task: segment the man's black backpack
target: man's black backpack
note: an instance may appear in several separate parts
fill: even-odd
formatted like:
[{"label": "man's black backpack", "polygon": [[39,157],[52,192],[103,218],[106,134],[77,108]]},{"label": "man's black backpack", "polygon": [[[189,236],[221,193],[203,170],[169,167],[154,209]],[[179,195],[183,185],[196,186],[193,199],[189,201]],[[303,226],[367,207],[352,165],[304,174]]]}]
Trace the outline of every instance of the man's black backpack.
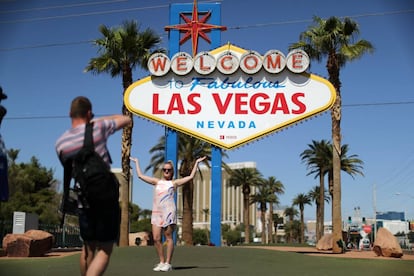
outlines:
[{"label": "man's black backpack", "polygon": [[72,176],[75,180],[75,187],[79,187],[78,196],[81,202],[84,207],[112,208],[114,202],[117,203],[119,196],[119,184],[114,174],[110,170],[108,166],[101,156],[95,152],[93,140],[93,123],[87,123],[85,129],[84,143],[83,146],[73,159],[73,163]]}]

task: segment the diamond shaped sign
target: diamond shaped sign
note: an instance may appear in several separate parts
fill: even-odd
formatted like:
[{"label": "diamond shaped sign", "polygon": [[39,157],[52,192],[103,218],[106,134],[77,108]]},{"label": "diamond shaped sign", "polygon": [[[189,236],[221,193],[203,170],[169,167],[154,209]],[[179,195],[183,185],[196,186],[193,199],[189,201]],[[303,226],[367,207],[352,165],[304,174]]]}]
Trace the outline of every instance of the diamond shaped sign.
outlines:
[{"label": "diamond shaped sign", "polygon": [[[159,74],[146,77],[134,83],[126,90],[124,98],[125,105],[132,113],[189,135],[198,138],[225,149],[232,149],[316,115],[327,110],[333,105],[336,95],[335,90],[331,83],[325,79],[315,75],[304,72],[300,73],[293,73],[289,66],[295,63],[289,56],[281,60],[287,63],[283,70],[265,70],[265,59],[254,52],[249,58],[250,51],[228,44],[205,54],[204,64],[200,64],[200,59],[194,58],[194,62],[186,62],[189,57],[184,53],[178,54],[178,58],[173,57],[171,61],[165,56],[158,56],[162,59],[155,63],[149,64],[150,69],[159,66],[169,71],[164,74]],[[208,68],[206,75],[199,69]],[[179,73],[176,69],[181,67],[183,74]],[[224,71],[231,67],[230,74]]]}]

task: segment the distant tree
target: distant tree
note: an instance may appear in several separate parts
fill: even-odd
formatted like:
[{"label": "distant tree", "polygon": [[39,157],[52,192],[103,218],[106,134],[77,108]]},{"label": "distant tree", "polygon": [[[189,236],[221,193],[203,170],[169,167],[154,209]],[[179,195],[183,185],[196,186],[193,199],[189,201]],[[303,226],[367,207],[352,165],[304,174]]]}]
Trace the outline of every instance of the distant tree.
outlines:
[{"label": "distant tree", "polygon": [[[315,202],[316,208],[316,218],[318,218],[318,214],[320,214],[320,210],[318,209],[322,208],[320,206],[320,186],[316,186],[318,185],[314,186],[312,190],[308,192],[308,195],[311,201]],[[328,202],[329,202],[329,197],[327,194],[327,192],[325,192],[325,197],[324,195],[325,200],[323,201]],[[323,224],[322,226],[322,233],[323,231]],[[316,237],[318,237],[317,235]],[[322,234],[323,236],[323,233]]]},{"label": "distant tree", "polygon": [[57,191],[59,181],[53,177],[53,170],[42,166],[36,157],[32,157],[28,163],[17,163],[16,161],[20,150],[8,149],[9,165],[8,172],[10,193],[8,202],[1,202],[0,215],[0,220],[13,220],[13,211],[18,211],[37,214],[39,217],[39,223],[52,224],[59,224],[58,206],[59,206],[60,197]]},{"label": "distant tree", "polygon": [[258,203],[260,211],[260,216],[262,228],[261,231],[261,243],[264,244],[266,243],[266,216],[267,204],[268,202],[279,203],[276,198],[274,194],[271,193],[269,188],[265,185],[263,181],[260,181],[257,186],[256,193],[250,196],[250,202],[251,204],[256,203]]},{"label": "distant tree", "polygon": [[301,233],[300,234],[301,224],[299,220],[293,219],[295,220],[290,221],[290,220],[286,222],[284,226],[285,232],[285,237],[289,244],[294,242],[297,243],[298,239],[299,240]]},{"label": "distant tree", "polygon": [[152,229],[151,220],[150,218],[143,218],[145,219],[141,219],[132,223],[131,224],[130,228],[131,228],[130,232],[132,233],[139,232],[145,232],[152,233]]},{"label": "distant tree", "polygon": [[269,242],[272,243],[274,242],[273,237],[273,214],[273,208],[274,204],[279,204],[278,201],[278,195],[284,194],[284,187],[283,183],[272,176],[271,176],[266,179],[264,179],[264,180],[266,184],[269,188],[271,193],[273,193],[275,197],[275,201],[273,203],[269,201],[269,226],[270,224],[268,236],[269,234]]},{"label": "distant tree", "polygon": [[260,172],[255,168],[243,168],[239,169],[232,170],[230,177],[228,186],[233,187],[241,187],[242,192],[243,196],[243,222],[245,226],[245,242],[247,245],[250,241],[250,204],[251,188],[259,184],[262,177]]},{"label": "distant tree", "polygon": [[304,214],[304,206],[307,205],[311,205],[311,200],[307,194],[301,193],[297,195],[296,196],[293,200],[293,205],[297,205],[299,207],[300,213],[300,237],[299,242],[302,243],[304,242],[304,233],[305,229]]},{"label": "distant tree", "polygon": [[133,203],[129,203],[130,223],[129,233],[144,232],[150,232],[152,231],[151,220],[150,218],[151,214],[151,210],[145,209],[142,210],[139,206]]},{"label": "distant tree", "polygon": [[324,140],[318,141],[313,140],[311,144],[308,144],[308,148],[301,153],[300,155],[303,162],[306,162],[308,171],[309,171],[307,175],[315,175],[315,178],[319,178],[319,197],[318,204],[316,209],[317,213],[316,220],[316,238],[317,242],[323,235],[325,201],[323,200],[325,193],[325,187],[324,176],[327,174],[332,163],[332,146],[329,141]]},{"label": "distant tree", "polygon": [[[319,177],[320,185],[318,190],[319,198],[317,202],[316,231],[316,239],[318,240],[324,235],[324,202],[327,201],[324,186],[324,176],[328,174],[329,193],[332,200],[333,196],[333,153],[332,151],[333,147],[331,143],[324,140],[319,141],[312,141],[312,144],[309,144],[307,149],[301,153],[302,160],[306,162],[308,170],[309,170],[308,175],[313,174],[317,177]],[[358,174],[363,176],[364,175],[362,171],[364,162],[357,157],[359,156],[355,154],[348,156],[349,146],[345,144],[341,146],[341,154],[340,158],[341,164],[341,170],[347,173],[353,177]],[[322,198],[326,199],[321,202]]]},{"label": "distant tree", "polygon": [[151,218],[152,210],[147,209],[143,209],[140,213],[139,220],[140,218],[144,219],[147,218]]},{"label": "distant tree", "polygon": [[131,202],[129,204],[129,212],[130,222],[139,220],[139,217],[141,213],[141,210],[139,206],[138,205]]},{"label": "distant tree", "polygon": [[[288,242],[292,242],[292,240],[294,236],[294,228],[293,226],[295,218],[298,214],[298,211],[293,206],[291,207],[287,207],[284,211],[284,215],[289,218],[288,222],[286,223],[285,224],[285,234],[287,237]],[[286,227],[287,226],[289,227]]]},{"label": "distant tree", "polygon": [[[272,176],[267,179],[263,178],[261,180],[258,184],[258,188],[255,194],[251,196],[251,203],[258,203],[261,213],[262,232],[261,235],[262,240],[262,244],[264,244],[266,240],[266,234],[268,235],[268,242],[273,242],[272,237],[273,220],[272,216],[273,212],[273,204],[279,204],[279,199],[277,194],[282,194],[284,191],[284,187],[282,183]],[[267,234],[266,231],[266,221],[265,216],[267,209],[267,204],[269,204],[269,223],[268,221],[269,228]]]}]

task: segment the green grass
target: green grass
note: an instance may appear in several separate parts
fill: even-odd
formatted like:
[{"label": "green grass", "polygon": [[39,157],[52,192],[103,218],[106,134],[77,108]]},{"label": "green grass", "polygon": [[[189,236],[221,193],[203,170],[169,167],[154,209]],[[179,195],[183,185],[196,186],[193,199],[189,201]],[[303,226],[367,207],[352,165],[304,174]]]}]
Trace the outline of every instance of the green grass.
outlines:
[{"label": "green grass", "polygon": [[[234,276],[285,275],[313,275],[317,276],[330,275],[339,276],[343,275],[350,276],[356,275],[371,276],[385,276],[414,275],[414,261],[391,259],[374,260],[311,256],[299,253],[277,251],[261,249],[236,247],[176,247],[173,263],[173,270],[168,275],[179,275],[214,276],[219,275]],[[74,275],[79,275],[78,261],[80,252],[71,256],[56,258],[47,257],[43,258],[10,259],[6,258],[0,258],[0,275],[26,276],[49,275],[57,276]],[[124,276],[133,275],[150,275],[163,273],[151,271],[157,260],[154,247],[125,247],[123,248],[115,248],[110,264],[105,275],[120,275]]]}]

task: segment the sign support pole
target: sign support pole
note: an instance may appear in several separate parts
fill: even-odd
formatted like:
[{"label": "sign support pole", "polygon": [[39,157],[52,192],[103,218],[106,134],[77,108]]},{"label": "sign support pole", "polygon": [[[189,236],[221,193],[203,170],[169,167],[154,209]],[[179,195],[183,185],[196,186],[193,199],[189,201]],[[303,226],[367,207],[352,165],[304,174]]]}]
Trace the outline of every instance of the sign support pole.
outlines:
[{"label": "sign support pole", "polygon": [[[165,160],[171,160],[174,165],[174,171],[178,173],[178,168],[177,164],[178,160],[178,135],[176,131],[168,127],[165,127],[166,144],[165,145]],[[179,52],[179,32],[175,31],[171,31],[173,32],[169,32],[169,47],[170,51],[169,53],[170,59],[175,53]],[[176,5],[170,5],[170,24],[177,24],[179,21],[177,8],[173,7]],[[177,243],[177,231],[174,231],[173,236],[174,245]],[[177,192],[175,195],[175,202],[177,205]]]},{"label": "sign support pole", "polygon": [[[211,195],[210,230],[210,241],[216,246],[221,246],[221,222],[222,192],[222,149],[212,144],[212,148],[211,150],[212,154],[211,189]],[[218,30],[211,30],[211,49],[218,48],[221,44],[221,32]],[[221,25],[221,13],[220,4],[209,4],[215,6],[216,8],[212,14],[211,20],[213,24],[217,25]]]},{"label": "sign support pole", "polygon": [[[211,190],[210,233],[210,241],[217,246],[221,246],[221,218],[222,178],[221,164],[222,162],[222,153],[220,148],[212,145],[212,156],[211,160],[212,164],[212,170],[211,174],[212,184]],[[166,160],[172,160],[177,167],[177,145],[178,141],[177,132],[171,129],[166,127]],[[180,13],[186,12],[191,13],[193,6],[192,4],[172,4],[170,7],[170,18],[169,25],[180,24]],[[203,11],[211,11],[211,15],[210,22],[216,25],[220,25],[221,21],[221,11],[219,2],[211,4],[207,3],[205,4],[198,4],[198,10]],[[170,58],[175,54],[180,51],[179,43],[180,37],[179,38],[180,33],[176,30],[171,30],[169,33],[169,54]],[[218,48],[221,42],[220,30],[211,30],[211,45],[211,49]],[[174,234],[174,240],[176,243],[176,234]],[[178,171],[176,167],[174,171]]]}]

